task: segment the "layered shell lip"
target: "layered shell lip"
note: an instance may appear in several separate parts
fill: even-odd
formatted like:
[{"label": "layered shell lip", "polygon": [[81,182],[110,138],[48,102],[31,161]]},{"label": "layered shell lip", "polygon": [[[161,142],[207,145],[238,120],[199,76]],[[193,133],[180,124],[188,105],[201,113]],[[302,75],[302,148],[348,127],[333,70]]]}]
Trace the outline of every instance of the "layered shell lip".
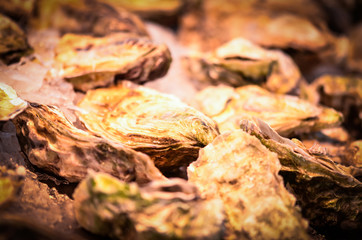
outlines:
[{"label": "layered shell lip", "polygon": [[197,158],[198,150],[213,140],[219,134],[216,124],[210,119],[200,112],[193,108],[188,106],[175,97],[166,94],[162,94],[154,90],[136,85],[124,80],[115,87],[104,89],[99,89],[88,91],[85,97],[80,101],[78,105],[83,111],[77,113],[81,120],[90,131],[103,137],[118,141],[134,149],[150,155],[158,167],[171,168],[186,165]]},{"label": "layered shell lip", "polygon": [[171,61],[171,55],[168,47],[164,44],[154,44],[149,38],[141,37],[131,33],[116,33],[101,37],[94,37],[85,35],[67,34],[63,36],[56,48],[55,62],[54,66],[57,71],[54,71],[54,75],[58,75],[65,78],[74,85],[75,89],[80,90],[84,92],[92,88],[110,85],[116,80],[128,79],[140,83],[144,83],[155,79],[164,76],[169,68]]},{"label": "layered shell lip", "polygon": [[198,93],[196,97],[196,104],[198,109],[216,121],[222,131],[239,128],[239,122],[243,119],[251,119],[252,116],[257,117],[265,121],[281,135],[286,136],[298,133],[302,133],[321,130],[322,129],[337,126],[343,121],[343,117],[341,113],[331,108],[313,104],[307,101],[291,95],[287,95],[272,93],[256,85],[242,86],[244,87],[234,88],[225,86],[209,87]]}]

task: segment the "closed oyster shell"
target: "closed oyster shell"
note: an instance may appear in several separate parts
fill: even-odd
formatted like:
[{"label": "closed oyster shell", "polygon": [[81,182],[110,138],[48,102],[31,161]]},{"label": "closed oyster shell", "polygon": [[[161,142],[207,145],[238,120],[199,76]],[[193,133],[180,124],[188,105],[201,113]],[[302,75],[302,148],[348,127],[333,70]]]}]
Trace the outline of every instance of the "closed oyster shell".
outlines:
[{"label": "closed oyster shell", "polygon": [[164,179],[162,175],[146,155],[136,152],[120,144],[94,136],[89,133],[74,127],[56,107],[31,103],[29,107],[21,114],[16,117],[13,121],[17,129],[17,136],[23,151],[27,156],[30,162],[38,167],[64,178],[71,182],[78,182],[86,176],[88,169],[106,172],[125,181],[135,181],[139,183],[144,183],[156,179]]},{"label": "closed oyster shell", "polygon": [[110,85],[114,80],[114,78],[127,79],[142,83],[156,79],[166,74],[171,62],[171,55],[166,45],[162,44],[154,44],[147,38],[140,37],[134,34],[119,33],[105,36],[106,37],[94,37],[85,35],[67,34],[62,37],[55,50],[55,62],[54,66],[57,70],[55,74],[65,78],[73,84],[75,88],[82,91],[86,91],[91,88]]},{"label": "closed oyster shell", "polygon": [[74,205],[76,217],[81,226],[94,233],[103,235],[107,235],[115,239],[221,239],[223,219],[223,210],[221,202],[217,200],[201,200],[197,193],[197,189],[191,184],[182,179],[174,179],[163,181],[155,181],[141,188],[133,183],[128,184],[101,172],[96,174],[91,174],[79,184],[74,193]]},{"label": "closed oyster shell", "polygon": [[190,182],[195,183],[203,196],[210,199],[219,198],[223,201],[225,208],[227,219],[227,229],[228,237],[225,239],[309,239],[306,230],[308,224],[302,217],[295,205],[296,200],[293,195],[288,192],[283,184],[283,180],[278,174],[281,167],[277,155],[271,152],[260,143],[257,138],[249,135],[241,130],[234,130],[236,131],[223,134],[214,139],[214,141],[200,151],[199,158],[188,167],[188,176]]},{"label": "closed oyster shell", "polygon": [[131,148],[148,154],[162,171],[172,171],[181,166],[186,166],[197,158],[199,149],[211,142],[218,134],[218,130],[215,123],[209,118],[195,109],[183,103],[178,99],[170,95],[160,93],[154,90],[144,87],[138,86],[127,81],[123,81],[119,85],[109,88],[92,90],[88,91],[86,95],[78,104],[82,111],[78,114],[81,120],[90,131],[105,138],[120,142]]},{"label": "closed oyster shell", "polygon": [[24,110],[27,106],[27,102],[18,97],[15,90],[11,87],[4,83],[0,83],[0,121],[3,121],[8,120],[13,118]]},{"label": "closed oyster shell", "polygon": [[282,52],[277,50],[267,50],[243,38],[237,38],[219,47],[213,51],[205,54],[195,54],[184,58],[184,64],[189,73],[191,78],[198,80],[198,85],[212,85],[225,84],[237,87],[252,83],[253,84],[263,85],[270,90],[274,92],[284,93],[289,92],[296,87],[302,77],[298,68],[290,57]]},{"label": "closed oyster shell", "polygon": [[277,153],[279,159],[282,166],[281,173],[286,183],[292,190],[302,208],[303,214],[310,222],[313,227],[338,227],[350,229],[361,229],[362,225],[362,183],[351,175],[351,170],[342,165],[333,162],[328,156],[323,154],[317,155],[311,155],[299,140],[284,138],[279,135],[266,123],[256,118],[252,121],[245,120],[241,122],[241,128],[245,131],[258,138],[261,143],[271,151]]},{"label": "closed oyster shell", "polygon": [[314,105],[295,96],[272,93],[262,88],[255,85],[249,85],[234,89],[226,86],[209,87],[198,93],[196,97],[196,104],[198,109],[216,121],[221,131],[225,131],[239,128],[240,119],[249,119],[254,116],[259,118],[266,122],[281,135],[286,136],[296,133],[314,131],[339,125],[342,121],[342,115],[338,112],[331,108]]}]

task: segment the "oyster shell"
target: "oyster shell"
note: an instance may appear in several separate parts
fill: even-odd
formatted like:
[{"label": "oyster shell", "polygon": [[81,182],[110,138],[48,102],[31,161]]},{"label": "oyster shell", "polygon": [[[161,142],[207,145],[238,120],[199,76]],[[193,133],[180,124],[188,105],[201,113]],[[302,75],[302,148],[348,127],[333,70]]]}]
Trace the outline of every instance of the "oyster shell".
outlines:
[{"label": "oyster shell", "polygon": [[74,127],[56,107],[30,103],[28,108],[21,114],[16,117],[13,121],[17,129],[17,136],[23,151],[27,156],[30,162],[38,167],[62,177],[71,182],[78,182],[86,176],[88,169],[106,172],[115,176],[125,181],[136,181],[139,183],[144,183],[156,179],[163,179],[162,175],[146,155],[134,151],[120,144],[96,137],[87,132],[81,130]]},{"label": "oyster shell", "polygon": [[283,184],[283,180],[278,174],[281,167],[276,154],[272,153],[259,142],[257,138],[249,135],[241,130],[236,130],[233,132],[223,134],[214,139],[214,141],[200,151],[199,158],[188,167],[188,173],[189,181],[196,184],[202,195],[208,199],[219,198],[223,201],[227,218],[227,235],[226,239],[309,239],[306,230],[308,224],[302,217],[300,213],[295,206],[295,197],[287,191]]},{"label": "oyster shell", "polygon": [[184,58],[184,64],[189,72],[191,78],[196,78],[200,84],[207,85],[217,85],[222,83],[236,87],[252,83],[253,84],[264,85],[270,90],[275,92],[284,93],[289,92],[296,87],[302,77],[298,68],[290,57],[282,52],[277,50],[267,50],[258,46],[247,40],[242,38],[237,38],[219,47],[215,50],[206,54],[197,54]]},{"label": "oyster shell", "polygon": [[249,119],[254,116],[259,118],[266,122],[281,135],[286,136],[295,133],[314,131],[338,125],[342,122],[342,115],[333,109],[315,105],[308,102],[297,97],[289,95],[275,94],[255,85],[248,85],[234,89],[234,88],[225,86],[209,87],[200,92],[196,96],[196,104],[198,109],[216,121],[222,132],[227,130],[239,128],[239,123],[241,119]]},{"label": "oyster shell", "polygon": [[181,166],[186,166],[197,158],[199,149],[211,142],[218,134],[218,130],[215,123],[209,118],[195,109],[183,103],[178,99],[170,95],[160,93],[154,90],[144,87],[138,86],[127,81],[124,81],[116,86],[110,88],[98,89],[88,91],[86,95],[77,105],[84,110],[78,113],[80,119],[90,131],[105,138],[120,142],[133,149],[148,154],[154,161],[157,167],[166,172],[175,170]]},{"label": "oyster shell", "polygon": [[271,151],[277,153],[282,166],[281,173],[286,183],[292,190],[303,210],[303,214],[310,222],[312,226],[319,227],[335,226],[353,229],[361,229],[362,225],[362,183],[351,175],[346,167],[333,162],[327,155],[311,155],[301,142],[296,139],[291,140],[280,136],[264,122],[259,119],[254,119],[253,121],[245,120],[241,122],[241,128],[245,131],[258,138],[261,143]]},{"label": "oyster shell", "polygon": [[27,102],[18,97],[14,89],[6,84],[1,82],[0,83],[0,121],[3,121],[8,120],[13,118],[24,110],[27,106]]},{"label": "oyster shell", "polygon": [[0,60],[3,60],[6,64],[11,63],[20,59],[20,57],[30,52],[30,47],[27,41],[26,35],[20,27],[14,22],[9,18],[1,14],[0,15]]},{"label": "oyster shell", "polygon": [[362,137],[362,133],[361,129],[362,123],[362,78],[355,76],[344,76],[330,75],[326,74],[318,78],[311,84],[302,88],[301,96],[314,103],[318,103],[335,108],[337,110],[342,112],[345,119],[345,126],[353,137],[358,139]]},{"label": "oyster shell", "polygon": [[82,91],[86,91],[91,88],[110,85],[114,80],[116,74],[118,79],[127,79],[142,83],[161,77],[167,73],[171,60],[171,55],[166,45],[162,44],[154,44],[147,38],[142,38],[133,34],[118,33],[105,36],[106,37],[95,37],[83,35],[67,34],[62,37],[57,46],[55,52],[55,62],[54,66],[58,75],[67,79],[73,84],[75,88]]},{"label": "oyster shell", "polygon": [[91,34],[97,36],[104,36],[111,33],[121,32],[126,33],[133,33],[139,36],[148,36],[145,26],[139,17],[123,9],[118,8],[116,9],[109,5],[93,0],[73,0],[71,1],[55,0],[50,1],[44,0],[37,1],[36,10],[38,14],[32,19],[31,26],[36,29],[44,29],[51,28],[60,30],[61,33],[70,33]]},{"label": "oyster shell", "polygon": [[301,1],[290,3],[286,1],[248,1],[229,0],[225,1],[202,1],[198,6],[193,8],[182,20],[181,24],[180,35],[181,40],[184,44],[200,50],[211,50],[236,37],[243,37],[263,46],[281,48],[292,48],[300,50],[318,51],[330,44],[330,34],[325,28],[326,23],[322,17],[323,13],[317,4],[313,1]]},{"label": "oyster shell", "polygon": [[223,213],[222,204],[217,200],[202,200],[198,198],[196,188],[192,185],[181,179],[173,179],[165,181],[155,181],[141,188],[133,183],[128,184],[101,172],[96,174],[91,174],[79,184],[74,193],[74,200],[75,214],[78,221],[84,228],[96,234],[107,235],[115,239],[220,239],[222,231]]}]

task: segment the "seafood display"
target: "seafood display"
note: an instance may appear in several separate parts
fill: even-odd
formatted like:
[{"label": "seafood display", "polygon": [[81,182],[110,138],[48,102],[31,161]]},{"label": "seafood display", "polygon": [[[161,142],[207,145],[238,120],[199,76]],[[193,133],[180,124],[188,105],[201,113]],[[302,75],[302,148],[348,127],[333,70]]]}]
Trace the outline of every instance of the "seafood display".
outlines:
[{"label": "seafood display", "polygon": [[362,234],[362,34],[361,4],[357,1],[289,0],[151,0],[9,0],[0,2],[0,239],[76,239],[83,240],[124,239],[130,240],[151,239],[245,240],[296,239],[328,240],[339,239],[360,239]]}]

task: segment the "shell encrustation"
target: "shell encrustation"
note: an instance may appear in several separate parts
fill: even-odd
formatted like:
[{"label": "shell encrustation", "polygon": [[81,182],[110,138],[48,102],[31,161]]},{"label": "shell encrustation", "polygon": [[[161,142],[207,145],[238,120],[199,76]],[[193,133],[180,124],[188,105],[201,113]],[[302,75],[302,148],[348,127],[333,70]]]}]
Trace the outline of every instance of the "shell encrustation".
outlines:
[{"label": "shell encrustation", "polygon": [[205,146],[213,140],[219,133],[215,122],[200,112],[185,104],[175,97],[166,94],[162,94],[154,90],[136,85],[125,80],[115,87],[92,90],[88,91],[85,97],[77,104],[82,110],[79,114],[80,119],[90,131],[109,139],[120,142],[131,148],[148,154],[162,171],[168,171],[181,166],[186,166],[197,158],[199,149]]}]

